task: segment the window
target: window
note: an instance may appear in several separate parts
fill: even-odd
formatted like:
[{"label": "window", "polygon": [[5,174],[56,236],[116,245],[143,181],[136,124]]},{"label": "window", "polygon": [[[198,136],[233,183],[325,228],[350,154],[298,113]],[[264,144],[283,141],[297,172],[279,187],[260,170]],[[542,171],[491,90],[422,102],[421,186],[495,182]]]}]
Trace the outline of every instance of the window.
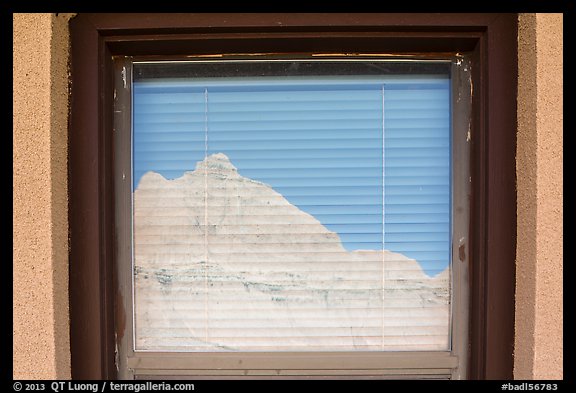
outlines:
[{"label": "window", "polygon": [[[118,218],[129,205],[133,219],[118,222],[120,239],[132,244],[131,253],[118,256],[119,277],[126,283],[120,289],[128,311],[126,345],[121,345],[120,358],[127,357],[125,376],[172,373],[152,356],[205,357],[214,362],[213,353],[228,352],[249,358],[255,354],[294,353],[303,358],[302,368],[306,368],[306,355],[325,356],[371,355],[372,363],[365,369],[353,368],[359,376],[421,376],[445,378],[462,373],[457,342],[451,334],[465,335],[467,320],[451,308],[464,310],[465,294],[453,291],[452,274],[458,282],[466,271],[451,268],[452,208],[451,140],[464,140],[468,122],[460,123],[452,133],[451,109],[461,112],[461,119],[467,119],[470,86],[462,85],[456,92],[460,100],[452,100],[451,81],[469,74],[462,57],[430,60],[379,58],[357,60],[338,58],[317,60],[313,54],[307,59],[284,60],[276,58],[145,62],[120,60],[116,77],[116,134],[119,148],[115,153],[117,166]],[[377,364],[391,355],[412,365],[388,370]],[[222,375],[268,375],[270,369],[221,370]],[[281,375],[309,375],[310,371],[297,371],[279,366]],[[466,222],[455,230],[456,237],[466,237]],[[467,168],[467,155],[461,153],[457,167]],[[324,372],[346,375],[350,366]],[[461,196],[467,195],[466,183],[455,185]],[[177,369],[180,373],[203,374],[204,370]],[[429,356],[424,362],[416,359],[422,354]],[[465,199],[458,205],[467,212]]]},{"label": "window", "polygon": [[[488,265],[480,237],[473,249],[469,242],[485,230],[480,220],[488,205],[474,199],[474,190],[481,191],[487,167],[475,166],[486,150],[471,148],[474,135],[484,135],[473,89],[482,89],[481,64],[476,52],[483,33],[468,39],[469,51],[445,50],[432,38],[394,40],[372,32],[376,40],[365,40],[352,31],[321,34],[324,45],[303,33],[266,36],[232,33],[220,39],[214,30],[216,45],[208,50],[205,39],[184,35],[184,40],[160,37],[147,50],[137,38],[128,48],[124,39],[106,38],[101,80],[105,88],[99,145],[102,179],[97,187],[103,213],[98,251],[105,259],[95,266],[103,275],[100,323],[103,353],[117,345],[116,362],[99,358],[122,378],[191,377],[252,377],[465,378],[488,374],[474,351],[474,340],[487,340],[474,305],[486,306],[479,297],[487,281],[468,280]],[[251,54],[236,54],[251,41]],[[410,43],[413,54],[399,48]],[[381,50],[383,45],[402,56]],[[495,272],[479,275],[485,280]]]}]

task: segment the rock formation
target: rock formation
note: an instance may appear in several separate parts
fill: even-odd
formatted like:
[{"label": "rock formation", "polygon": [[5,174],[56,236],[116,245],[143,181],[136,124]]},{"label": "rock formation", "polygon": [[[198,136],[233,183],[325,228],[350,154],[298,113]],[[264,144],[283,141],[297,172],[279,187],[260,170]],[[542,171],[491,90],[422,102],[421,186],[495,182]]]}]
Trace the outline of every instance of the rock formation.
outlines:
[{"label": "rock formation", "polygon": [[449,350],[449,270],[430,279],[415,260],[386,250],[347,251],[342,247],[338,235],[324,227],[316,218],[300,210],[266,184],[241,176],[225,155],[221,153],[210,156],[179,178],[170,181],[155,172],[148,172],[142,178],[134,195],[135,328],[137,349],[189,351],[338,351],[361,350]]}]

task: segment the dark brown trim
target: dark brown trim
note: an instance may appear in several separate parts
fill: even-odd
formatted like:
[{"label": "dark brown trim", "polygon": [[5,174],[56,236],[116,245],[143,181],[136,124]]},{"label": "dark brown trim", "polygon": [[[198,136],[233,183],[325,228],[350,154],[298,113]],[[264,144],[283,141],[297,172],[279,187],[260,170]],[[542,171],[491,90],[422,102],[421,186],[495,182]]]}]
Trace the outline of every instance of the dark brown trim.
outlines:
[{"label": "dark brown trim", "polygon": [[487,188],[485,192],[486,232],[482,234],[485,242],[484,292],[483,297],[485,302],[483,315],[485,328],[484,347],[484,375],[492,379],[510,379],[513,375],[515,295],[516,221],[516,163],[515,159],[517,119],[516,113],[517,97],[517,17],[509,15],[497,16],[487,28],[487,58],[485,93],[481,96],[487,109],[483,114],[486,127],[486,148],[485,157]]},{"label": "dark brown trim", "polygon": [[365,53],[389,53],[426,52],[434,48],[434,52],[465,52],[473,49],[479,35],[477,32],[467,32],[448,43],[446,33],[422,32],[404,32],[400,37],[398,32],[353,32],[340,31],[336,32],[308,32],[292,33],[280,32],[209,34],[194,34],[130,36],[127,42],[126,37],[110,36],[105,38],[113,52],[134,56],[141,56],[153,53],[159,56],[234,53],[292,53],[296,47],[300,53],[328,53],[334,52]]},{"label": "dark brown trim", "polygon": [[487,161],[486,156],[487,148],[486,123],[483,115],[486,111],[485,89],[486,83],[486,53],[487,53],[485,40],[480,40],[476,49],[472,55],[472,75],[475,91],[472,96],[473,105],[472,116],[471,165],[470,172],[473,179],[472,186],[471,203],[470,238],[470,265],[469,269],[470,275],[470,347],[469,378],[474,379],[482,379],[486,376],[484,367],[486,358],[485,347],[486,332],[485,325],[485,276],[486,256],[485,252],[486,246],[485,238],[486,230],[486,192],[487,186],[486,167]]},{"label": "dark brown trim", "polygon": [[112,56],[105,43],[100,41],[100,72],[99,79],[103,93],[99,98],[101,103],[99,110],[100,143],[102,147],[100,154],[101,162],[100,161],[101,170],[104,175],[100,180],[101,208],[103,224],[100,228],[102,243],[102,261],[100,274],[105,300],[101,304],[103,318],[101,322],[103,335],[102,336],[104,355],[102,359],[102,369],[109,380],[116,377],[115,357],[115,312],[116,286],[115,252],[116,248],[115,241],[116,237],[114,215],[114,180],[113,137],[112,133],[114,121],[113,114],[113,99],[114,79],[112,71],[113,67]]},{"label": "dark brown trim", "polygon": [[[99,116],[98,49],[99,33],[91,24],[81,23],[71,23],[71,72],[72,76],[71,97],[71,114],[69,130],[69,177],[70,283],[69,281],[72,378],[77,379],[104,378],[102,364],[106,355],[106,349],[102,338],[103,304],[105,300],[101,268],[105,264],[103,259],[101,234],[104,228],[100,211],[101,203],[100,180],[102,176],[101,170]],[[83,51],[89,47],[92,51]]]},{"label": "dark brown trim", "polygon": [[474,69],[473,124],[476,131],[472,140],[472,150],[473,154],[471,171],[473,180],[471,234],[472,238],[471,283],[471,356],[469,375],[474,379],[511,379],[513,375],[515,288],[516,206],[516,174],[515,161],[516,139],[517,65],[517,17],[513,15],[498,15],[487,25],[485,38],[479,41],[478,47],[473,56]]},{"label": "dark brown trim", "polygon": [[101,94],[108,90],[113,77],[105,70],[111,63],[111,58],[97,30],[90,24],[72,22],[71,27],[71,71],[72,75],[71,94],[71,113],[69,135],[69,164],[70,290],[70,327],[72,378],[77,379],[114,378],[114,354],[113,287],[113,242],[114,236],[111,211],[113,201],[111,183],[112,179],[110,154],[111,148],[109,131],[112,121],[108,107],[112,105],[109,94]]},{"label": "dark brown trim", "polygon": [[474,78],[472,143],[471,286],[471,352],[469,377],[475,379],[511,379],[513,367],[516,217],[515,168],[517,66],[517,15],[511,14],[283,14],[80,14],[71,21],[72,52],[72,107],[69,136],[70,238],[70,292],[72,377],[76,379],[110,379],[116,376],[114,360],[114,239],[112,151],[112,56],[154,56],[229,53],[279,52],[284,53],[320,52],[412,53],[467,52],[472,57]]},{"label": "dark brown trim", "polygon": [[143,34],[162,32],[202,32],[217,33],[225,31],[232,32],[259,31],[285,31],[291,29],[295,31],[366,31],[370,29],[381,31],[429,31],[456,32],[486,29],[499,14],[485,13],[439,13],[435,14],[427,13],[254,13],[148,13],[133,14],[112,13],[78,15],[82,19],[86,18],[104,35],[128,35],[132,33]]}]

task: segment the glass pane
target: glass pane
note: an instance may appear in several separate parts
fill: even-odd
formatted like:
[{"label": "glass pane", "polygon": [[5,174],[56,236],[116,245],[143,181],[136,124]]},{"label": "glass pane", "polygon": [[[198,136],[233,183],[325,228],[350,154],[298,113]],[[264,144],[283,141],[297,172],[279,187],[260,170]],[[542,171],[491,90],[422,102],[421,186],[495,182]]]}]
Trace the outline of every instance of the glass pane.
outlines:
[{"label": "glass pane", "polygon": [[211,64],[177,63],[135,64],[133,92],[133,158],[134,298],[135,350],[163,351],[369,351],[448,350],[450,334],[450,79],[445,69],[423,65],[416,72],[384,63],[287,62],[254,64],[224,62]]}]

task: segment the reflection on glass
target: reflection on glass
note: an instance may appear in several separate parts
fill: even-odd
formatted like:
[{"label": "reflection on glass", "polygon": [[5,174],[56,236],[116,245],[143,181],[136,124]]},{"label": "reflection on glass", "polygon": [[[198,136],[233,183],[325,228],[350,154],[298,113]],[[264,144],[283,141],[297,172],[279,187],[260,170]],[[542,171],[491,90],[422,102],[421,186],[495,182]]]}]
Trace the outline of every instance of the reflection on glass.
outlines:
[{"label": "reflection on glass", "polygon": [[133,159],[135,326],[136,350],[181,351],[346,351],[449,350],[450,290],[450,114],[449,79],[444,75],[403,76],[276,77],[145,79],[134,82]]}]

